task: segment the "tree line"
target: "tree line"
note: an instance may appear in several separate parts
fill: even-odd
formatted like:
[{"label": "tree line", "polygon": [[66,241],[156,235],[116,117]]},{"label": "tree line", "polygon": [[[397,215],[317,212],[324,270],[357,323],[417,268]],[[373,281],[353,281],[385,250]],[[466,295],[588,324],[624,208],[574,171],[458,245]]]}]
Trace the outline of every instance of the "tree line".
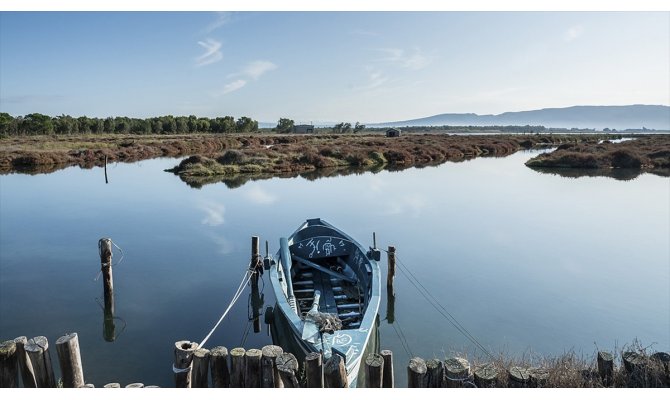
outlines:
[{"label": "tree line", "polygon": [[[341,122],[332,127],[331,129],[333,133],[348,133],[353,131],[353,133],[357,133],[365,129],[365,125],[356,122],[352,130],[352,124],[347,122]],[[287,118],[280,118],[277,125],[273,130],[280,133],[288,133],[292,132],[295,125],[294,120]]]},{"label": "tree line", "polygon": [[90,118],[85,116],[75,117],[64,115],[53,117],[38,113],[15,117],[7,113],[0,113],[0,135],[37,135],[60,134],[98,134],[105,133],[128,134],[176,134],[199,133],[242,133],[258,131],[258,121],[244,116],[237,119],[231,116],[211,118],[191,116],[174,116],[170,115],[143,119],[137,118],[122,117]]}]

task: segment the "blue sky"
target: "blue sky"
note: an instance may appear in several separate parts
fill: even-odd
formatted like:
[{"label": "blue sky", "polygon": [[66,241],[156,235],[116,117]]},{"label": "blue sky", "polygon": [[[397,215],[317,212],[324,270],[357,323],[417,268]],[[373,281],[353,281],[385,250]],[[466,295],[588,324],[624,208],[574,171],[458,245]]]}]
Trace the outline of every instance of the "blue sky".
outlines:
[{"label": "blue sky", "polygon": [[342,121],[378,122],[408,119],[450,112],[494,113],[576,105],[670,104],[670,12],[291,12],[53,12],[0,12],[0,110],[17,116],[39,111],[48,115],[149,117],[158,115],[249,116],[262,122],[273,122],[284,116],[299,122]]}]

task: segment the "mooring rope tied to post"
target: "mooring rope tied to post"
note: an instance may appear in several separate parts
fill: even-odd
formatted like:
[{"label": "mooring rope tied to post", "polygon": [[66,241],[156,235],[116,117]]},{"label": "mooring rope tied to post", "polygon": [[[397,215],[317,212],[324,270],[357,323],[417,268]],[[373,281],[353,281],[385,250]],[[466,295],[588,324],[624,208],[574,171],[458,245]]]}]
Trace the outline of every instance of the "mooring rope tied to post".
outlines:
[{"label": "mooring rope tied to post", "polygon": [[228,313],[240,297],[243,292],[245,287],[250,280],[253,275],[258,272],[247,269],[244,276],[233,297],[230,303],[214,326],[201,342],[199,344],[197,348],[202,348],[207,341],[218,327]]},{"label": "mooring rope tied to post", "polygon": [[[121,255],[119,259],[116,263],[113,263],[110,267],[118,266],[122,261],[124,258],[124,253],[122,249],[114,242],[109,238],[103,238],[98,241],[99,253],[100,256],[102,256],[102,241],[108,239],[112,245],[118,249],[120,251]],[[93,281],[97,281],[102,273],[102,267],[100,271],[99,271]],[[106,266],[106,263],[101,266],[103,267]]]},{"label": "mooring rope tied to post", "polygon": [[[428,302],[435,309],[462,334],[477,347],[485,353],[485,354],[492,359],[496,359],[493,355],[463,326],[458,321],[437,299],[416,277],[411,271],[396,254],[395,258],[399,265],[399,269],[410,282]],[[386,250],[382,249],[382,251],[389,252]]]}]

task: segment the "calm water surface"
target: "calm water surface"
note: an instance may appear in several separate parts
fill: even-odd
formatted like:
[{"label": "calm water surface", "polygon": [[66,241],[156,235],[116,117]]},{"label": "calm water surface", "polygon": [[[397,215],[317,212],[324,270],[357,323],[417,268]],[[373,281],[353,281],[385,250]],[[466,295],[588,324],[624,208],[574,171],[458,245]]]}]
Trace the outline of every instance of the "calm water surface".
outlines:
[{"label": "calm water surface", "polygon": [[[229,303],[249,261],[250,236],[259,234],[275,254],[280,236],[288,236],[307,218],[320,217],[343,229],[365,245],[371,245],[374,230],[380,248],[395,244],[399,260],[489,351],[520,356],[533,352],[550,355],[573,349],[590,357],[598,347],[612,350],[636,339],[661,351],[670,350],[670,179],[647,174],[626,182],[603,177],[571,179],[532,171],[522,164],[537,152],[521,152],[505,158],[489,158],[398,172],[368,173],[308,181],[302,178],[259,180],[232,190],[220,183],[194,190],[163,169],[173,167],[179,161],[165,158],[109,167],[110,184],[105,185],[102,169],[70,168],[46,175],[0,175],[0,340],[45,335],[52,344],[65,332],[79,333],[86,380],[98,386],[111,382],[173,385],[171,368],[173,344],[182,338],[200,342]],[[402,273],[396,275],[394,313],[390,315],[384,293],[380,313],[381,347],[395,351],[396,371],[403,371],[410,353],[424,358],[443,357],[459,352],[474,358],[484,355],[430,306]],[[253,303],[248,289],[207,345],[250,348],[272,343],[264,322],[256,334],[249,316],[275,303],[266,277],[262,304]],[[115,301],[115,341],[106,341],[103,334],[102,281],[93,281],[99,270],[97,240],[109,236],[123,251],[123,261],[114,267]],[[399,387],[405,384],[404,373],[395,374]],[[115,248],[115,263],[122,254]]]}]

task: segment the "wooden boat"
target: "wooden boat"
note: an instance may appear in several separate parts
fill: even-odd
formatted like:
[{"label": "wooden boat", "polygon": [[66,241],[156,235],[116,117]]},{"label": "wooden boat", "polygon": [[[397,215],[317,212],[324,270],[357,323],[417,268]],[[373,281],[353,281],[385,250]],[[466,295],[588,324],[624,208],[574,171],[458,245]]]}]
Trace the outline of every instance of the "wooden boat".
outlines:
[{"label": "wooden boat", "polygon": [[[341,356],[345,362],[349,387],[363,386],[358,374],[363,372],[361,361],[368,352],[378,352],[377,328],[380,293],[379,250],[371,248],[367,250],[348,235],[321,219],[308,219],[289,238],[280,238],[280,249],[275,260],[269,258],[266,262],[277,303],[274,309],[271,327],[274,343],[293,353],[300,360],[309,352],[323,352],[324,362],[334,354]],[[324,318],[338,325],[341,321],[341,327],[331,329],[323,324]]]}]

